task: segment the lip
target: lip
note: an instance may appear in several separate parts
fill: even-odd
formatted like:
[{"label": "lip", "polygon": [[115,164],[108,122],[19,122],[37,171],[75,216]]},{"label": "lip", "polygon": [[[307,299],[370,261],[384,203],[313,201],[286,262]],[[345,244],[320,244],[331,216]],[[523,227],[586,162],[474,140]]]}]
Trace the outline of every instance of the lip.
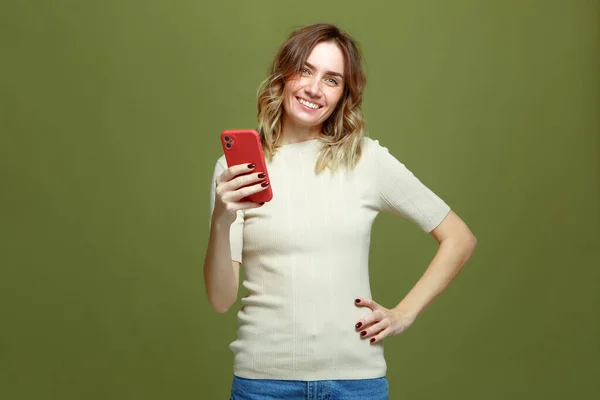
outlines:
[{"label": "lip", "polygon": [[[299,105],[303,107],[302,108],[307,110],[310,111],[317,111],[324,107],[323,106],[322,104],[316,103],[313,101],[296,96],[294,96],[296,99]],[[319,108],[315,109],[310,108],[305,106],[301,103],[300,104],[300,99],[315,104],[319,106]]]}]

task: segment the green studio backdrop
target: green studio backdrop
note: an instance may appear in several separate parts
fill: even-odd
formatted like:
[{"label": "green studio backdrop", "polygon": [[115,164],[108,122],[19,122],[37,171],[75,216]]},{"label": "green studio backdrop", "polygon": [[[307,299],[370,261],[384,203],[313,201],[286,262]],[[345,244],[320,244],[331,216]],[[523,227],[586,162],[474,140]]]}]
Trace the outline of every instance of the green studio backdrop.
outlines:
[{"label": "green studio backdrop", "polygon": [[[386,146],[466,221],[480,242],[475,254],[456,280],[405,333],[385,340],[391,399],[533,399],[596,398],[600,397],[599,216],[599,1],[332,1],[320,3],[269,1],[55,1],[22,2],[8,0],[0,4],[0,185],[0,399],[37,399],[224,399],[228,396],[233,370],[229,344],[235,337],[237,303],[227,314],[218,314],[207,304],[201,266],[208,237],[209,186],[215,161],[222,153],[217,136],[223,129],[255,127],[255,94],[277,49],[293,29],[314,22],[333,22],[351,33],[363,46],[369,82],[364,105],[368,135]],[[405,220],[382,214],[374,224],[370,268],[374,300],[393,307],[418,279],[435,253],[438,243]]]}]

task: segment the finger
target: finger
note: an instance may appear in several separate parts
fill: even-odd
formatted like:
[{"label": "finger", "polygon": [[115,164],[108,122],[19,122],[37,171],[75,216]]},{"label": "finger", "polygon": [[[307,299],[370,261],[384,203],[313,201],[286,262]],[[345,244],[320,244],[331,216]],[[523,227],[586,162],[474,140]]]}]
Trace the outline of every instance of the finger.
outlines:
[{"label": "finger", "polygon": [[368,298],[367,298],[360,297],[355,299],[355,305],[359,306],[360,307],[368,307],[373,311],[377,310],[381,308],[381,306],[373,300]]},{"label": "finger", "polygon": [[269,182],[265,181],[266,182],[259,183],[254,185],[241,188],[231,193],[230,199],[237,202],[247,197],[265,190],[269,186]]},{"label": "finger", "polygon": [[[260,172],[255,173],[238,176],[230,181],[224,182],[217,186],[216,191],[219,197],[225,201],[231,201],[236,202],[249,195],[262,190],[258,187],[246,190],[246,188],[257,182],[261,183],[265,178],[267,174]],[[238,191],[243,188],[245,190]],[[266,189],[266,186],[262,187]]]},{"label": "finger", "polygon": [[227,182],[222,185],[221,187],[226,190],[235,191],[246,186],[259,182],[261,182],[266,178],[266,174],[262,172],[258,172],[254,173],[238,176]]},{"label": "finger", "polygon": [[243,202],[231,202],[227,203],[226,208],[228,212],[233,213],[237,213],[237,211],[251,209],[258,208],[262,207],[265,203],[264,202],[258,203],[250,201],[245,201]]},{"label": "finger", "polygon": [[239,210],[244,210],[258,208],[262,207],[265,203],[264,202],[260,203],[250,202],[252,201],[245,201],[247,202],[242,202],[236,203],[236,206],[239,207]]},{"label": "finger", "polygon": [[355,328],[358,330],[363,330],[369,327],[373,324],[378,322],[384,319],[384,315],[379,311],[372,311],[372,312],[364,316],[356,323]]},{"label": "finger", "polygon": [[369,338],[378,334],[385,329],[389,327],[389,320],[385,319],[381,321],[376,321],[376,322],[373,326],[368,327],[360,332],[360,336],[364,339]]},{"label": "finger", "polygon": [[247,164],[241,164],[229,167],[217,178],[216,183],[218,185],[222,183],[227,182],[231,180],[237,176],[242,174],[246,174],[253,171],[255,169],[255,165],[246,163]]},{"label": "finger", "polygon": [[374,336],[369,339],[370,344],[374,344],[379,342],[381,341],[391,333],[389,332],[391,332],[389,328],[387,328],[379,332],[378,333],[378,334]]}]

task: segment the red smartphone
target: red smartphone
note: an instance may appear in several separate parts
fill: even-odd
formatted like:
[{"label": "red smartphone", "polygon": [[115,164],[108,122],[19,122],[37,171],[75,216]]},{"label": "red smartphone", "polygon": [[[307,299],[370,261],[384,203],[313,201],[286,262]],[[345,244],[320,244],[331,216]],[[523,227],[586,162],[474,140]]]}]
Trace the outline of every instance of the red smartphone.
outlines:
[{"label": "red smartphone", "polygon": [[273,196],[263,151],[258,132],[254,130],[245,129],[247,130],[226,130],[221,133],[221,141],[228,167],[241,164],[252,163],[257,166],[250,173],[262,172],[266,174],[264,181],[268,181],[269,185],[266,189],[242,199],[242,201],[250,201],[258,203],[263,202],[269,202]]}]

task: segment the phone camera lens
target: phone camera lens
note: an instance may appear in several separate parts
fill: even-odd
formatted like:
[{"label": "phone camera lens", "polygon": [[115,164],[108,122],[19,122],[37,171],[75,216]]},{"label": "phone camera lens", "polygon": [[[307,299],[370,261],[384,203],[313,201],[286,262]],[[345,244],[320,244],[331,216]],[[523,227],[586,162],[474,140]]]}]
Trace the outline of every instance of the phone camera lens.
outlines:
[{"label": "phone camera lens", "polygon": [[232,146],[230,143],[227,143],[226,146],[226,148],[230,149]]},{"label": "phone camera lens", "polygon": [[228,142],[230,141],[230,137],[229,136],[225,136],[224,139],[227,143]]}]

